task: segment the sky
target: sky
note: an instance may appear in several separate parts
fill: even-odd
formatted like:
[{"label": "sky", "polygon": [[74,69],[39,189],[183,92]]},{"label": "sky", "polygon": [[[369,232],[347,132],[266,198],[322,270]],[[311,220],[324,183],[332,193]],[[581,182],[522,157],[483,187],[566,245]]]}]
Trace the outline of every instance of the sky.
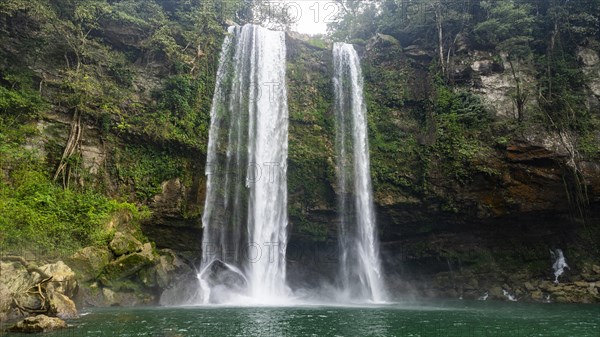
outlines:
[{"label": "sky", "polygon": [[293,30],[301,33],[314,35],[315,34],[326,34],[327,23],[333,22],[340,13],[340,9],[339,4],[332,0],[283,0],[281,1],[270,1],[275,8],[281,8],[278,10],[286,10],[293,19],[295,23]]}]

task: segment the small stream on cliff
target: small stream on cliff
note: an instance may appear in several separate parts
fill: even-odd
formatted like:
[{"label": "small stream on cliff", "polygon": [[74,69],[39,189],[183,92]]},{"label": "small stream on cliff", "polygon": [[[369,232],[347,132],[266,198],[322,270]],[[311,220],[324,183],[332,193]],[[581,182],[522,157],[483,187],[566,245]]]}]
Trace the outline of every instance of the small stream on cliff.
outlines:
[{"label": "small stream on cliff", "polygon": [[540,304],[464,301],[451,301],[352,307],[336,306],[256,307],[227,307],[223,306],[166,308],[117,308],[95,309],[85,312],[79,320],[69,322],[73,326],[67,330],[43,334],[48,337],[63,336],[162,336],[166,337],[215,336],[267,336],[271,337],[290,336],[407,336],[424,337],[428,336],[461,337],[471,336],[476,337],[488,336],[493,337],[549,336],[600,337],[600,308],[594,305]]}]

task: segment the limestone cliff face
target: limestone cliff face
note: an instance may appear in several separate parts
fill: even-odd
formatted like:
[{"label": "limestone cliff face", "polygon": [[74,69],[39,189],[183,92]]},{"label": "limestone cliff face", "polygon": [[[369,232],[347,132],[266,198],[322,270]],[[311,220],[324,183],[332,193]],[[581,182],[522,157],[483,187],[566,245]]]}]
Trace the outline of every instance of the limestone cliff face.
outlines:
[{"label": "limestone cliff face", "polygon": [[[440,84],[432,68],[430,52],[418,46],[403,47],[391,37],[378,35],[363,46],[355,46],[362,54],[369,114],[371,166],[384,260],[391,287],[400,290],[417,290],[430,295],[479,297],[496,286],[518,293],[523,298],[539,297],[537,292],[556,300],[556,295],[535,282],[531,290],[523,287],[524,281],[551,279],[552,273],[549,249],[563,248],[574,267],[566,275],[566,281],[596,280],[584,272],[594,263],[598,263],[597,241],[599,232],[600,168],[597,155],[581,155],[579,134],[550,127],[539,116],[539,102],[535,93],[539,85],[534,67],[525,63],[515,66],[517,74],[513,74],[504,56],[465,48],[455,58],[449,86]],[[302,104],[291,103],[290,115],[304,117],[292,121],[290,154],[291,162],[289,175],[296,174],[293,158],[305,158],[308,151],[292,144],[313,141],[321,150],[318,162],[329,175],[320,179],[322,192],[312,195],[290,194],[293,249],[301,250],[291,262],[290,275],[302,277],[300,265],[314,265],[314,270],[330,270],[335,263],[336,237],[335,186],[332,129],[322,129],[333,125],[330,105],[318,105],[319,100],[331,99],[331,91],[318,80],[331,75],[331,65],[324,52],[307,41],[291,38],[289,63],[293,70],[300,69],[301,76],[290,73],[290,92],[312,92],[301,96]],[[598,117],[598,97],[593,88],[598,85],[597,51],[582,47],[578,53],[586,80],[583,90],[591,113]],[[530,95],[525,104],[526,119],[519,124],[514,99],[515,75]],[[472,118],[461,114],[462,108],[478,114],[481,119],[474,119],[456,127],[445,114],[455,110],[458,118]],[[583,290],[585,301],[597,301],[598,297]],[[444,104],[448,95],[462,103]],[[315,110],[323,119],[307,119]],[[559,298],[563,301],[572,301],[576,296]],[[597,129],[593,136],[597,142],[599,135]]]},{"label": "limestone cliff face", "polygon": [[[579,179],[586,188],[587,200],[592,204],[599,199],[598,164],[593,158],[584,158],[576,153],[575,135],[546,129],[540,122],[532,121],[517,131],[512,123],[516,118],[516,109],[511,98],[514,81],[505,64],[496,63],[489,52],[474,51],[466,53],[456,61],[455,84],[451,89],[457,92],[466,92],[479,99],[479,103],[490,115],[491,121],[485,121],[487,131],[464,135],[477,141],[474,147],[465,149],[474,152],[462,158],[455,171],[446,170],[445,162],[453,159],[418,152],[443,140],[434,132],[436,120],[422,121],[439,112],[431,112],[429,106],[440,89],[434,86],[434,74],[426,70],[431,59],[420,57],[426,52],[415,53],[416,46],[404,48],[376,37],[362,50],[370,112],[371,152],[376,200],[384,219],[393,223],[383,230],[393,232],[396,225],[432,219],[465,220],[490,219],[540,213],[567,214],[572,205],[568,202],[571,179]],[[307,153],[306,149],[296,146],[296,142],[303,144],[313,141],[320,151],[318,160],[324,172],[319,181],[326,192],[303,196],[302,200],[295,201],[295,194],[291,195],[291,203],[304,201],[304,210],[311,214],[325,213],[334,209],[335,178],[333,174],[333,163],[331,103],[318,105],[319,101],[331,98],[331,89],[322,81],[331,71],[329,59],[324,59],[326,52],[322,49],[292,38],[290,43],[290,114],[292,118],[290,175],[298,173],[294,166],[297,156]],[[531,69],[523,66],[523,81],[531,91],[537,85]],[[388,137],[398,146],[394,149],[386,148],[377,137]],[[527,101],[528,108],[534,110],[538,102],[533,97]],[[593,64],[593,56],[588,56],[582,69],[590,70],[586,64]],[[590,91],[588,98],[592,105],[599,99]],[[594,78],[589,76],[588,87],[594,87]],[[321,120],[311,117],[311,113],[319,116]],[[572,177],[574,170],[581,176]],[[308,180],[314,176],[302,176]]]},{"label": "limestone cliff face", "polygon": [[[555,130],[536,117],[539,106],[535,93],[538,85],[534,69],[528,64],[519,65],[519,77],[530,94],[525,110],[528,114],[524,123],[517,123],[514,99],[514,77],[502,55],[465,48],[455,57],[449,85],[441,85],[432,68],[432,53],[421,46],[402,46],[391,37],[380,35],[357,47],[362,58],[369,115],[370,146],[374,192],[385,266],[393,288],[407,290],[422,282],[422,293],[452,296],[467,292],[473,297],[499,285],[521,290],[524,280],[550,278],[551,272],[548,249],[562,247],[572,268],[565,277],[579,282],[590,265],[598,262],[598,248],[600,208],[600,163],[597,156],[581,155],[577,134]],[[291,236],[288,250],[290,282],[299,285],[315,284],[321,275],[332,280],[336,269],[337,229],[331,47],[328,42],[288,35],[288,83],[290,118],[288,181]],[[201,257],[201,217],[205,194],[204,157],[202,150],[177,141],[156,139],[130,128],[120,132],[104,132],[102,122],[84,118],[81,151],[84,183],[102,186],[109,195],[123,195],[153,210],[153,217],[143,225],[144,233],[160,248],[170,248],[187,257],[192,263]],[[58,108],[37,124],[41,136],[28,142],[52,162],[56,161],[66,140],[71,121],[69,116]],[[584,94],[589,111],[597,117],[600,104],[600,63],[597,49],[582,46],[577,52],[586,81]],[[141,102],[150,102],[149,92],[160,83],[161,71],[140,72],[133,80]],[[132,35],[118,36],[118,29],[104,32],[113,43],[137,44]],[[533,291],[548,293],[536,284]],[[596,129],[595,140],[600,143]]]}]

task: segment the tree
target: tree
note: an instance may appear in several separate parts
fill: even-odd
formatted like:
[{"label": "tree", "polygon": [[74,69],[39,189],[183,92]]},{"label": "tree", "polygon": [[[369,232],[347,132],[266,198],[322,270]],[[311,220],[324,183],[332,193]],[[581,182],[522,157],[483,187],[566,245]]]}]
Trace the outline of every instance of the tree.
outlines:
[{"label": "tree", "polygon": [[525,62],[531,59],[532,51],[529,45],[532,39],[533,25],[535,21],[533,16],[530,13],[530,7],[526,5],[518,5],[512,0],[508,1],[490,1],[482,2],[482,7],[487,13],[487,20],[479,23],[475,26],[474,31],[477,42],[483,46],[488,47],[494,47],[499,53],[504,54],[508,63],[509,63],[512,76],[515,82],[515,91],[512,97],[517,110],[517,118],[520,123],[524,117],[524,111],[528,98],[528,91],[524,88],[521,75],[517,68],[517,62]]},{"label": "tree", "polygon": [[443,76],[447,78],[449,74],[450,58],[457,40],[466,27],[470,19],[470,1],[466,0],[462,1],[450,0],[435,0],[429,4],[434,12],[435,24],[437,31],[437,45],[440,68]]},{"label": "tree", "polygon": [[337,5],[341,13],[341,19],[329,25],[328,29],[336,39],[344,41],[350,41],[353,39],[361,39],[365,40],[376,34],[378,27],[377,23],[380,14],[378,8],[379,4],[378,1],[369,0],[365,1],[359,0],[336,0]]}]

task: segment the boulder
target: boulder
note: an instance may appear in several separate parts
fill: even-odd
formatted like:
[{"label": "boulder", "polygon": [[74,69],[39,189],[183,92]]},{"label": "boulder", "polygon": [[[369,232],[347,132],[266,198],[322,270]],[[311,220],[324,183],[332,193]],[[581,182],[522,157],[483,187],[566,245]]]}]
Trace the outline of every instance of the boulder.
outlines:
[{"label": "boulder", "polygon": [[39,308],[41,305],[41,299],[33,294],[27,293],[30,288],[43,278],[36,272],[30,273],[22,263],[18,262],[0,262],[0,317],[10,316],[13,318],[20,318],[24,316],[20,315],[11,315],[12,300],[14,299],[21,305],[33,308]]},{"label": "boulder", "polygon": [[531,292],[535,291],[537,289],[529,282],[525,282],[524,285],[525,289]]},{"label": "boulder", "polygon": [[176,215],[181,213],[182,206],[185,205],[186,191],[185,185],[181,182],[179,178],[175,178],[164,182],[161,185],[161,193],[155,196],[154,197],[150,206],[155,212],[166,215]]},{"label": "boulder", "polygon": [[467,34],[463,33],[459,33],[456,37],[455,47],[456,51],[456,53],[465,53],[469,52],[471,45],[470,41]]},{"label": "boulder", "polygon": [[239,294],[244,293],[247,287],[247,281],[243,273],[234,266],[230,265],[219,260],[213,260],[201,273],[201,277],[211,289],[209,301],[212,302],[221,302],[226,301],[228,297],[234,294]]},{"label": "boulder", "polygon": [[38,310],[39,309],[43,309],[43,303],[42,298],[40,295],[33,292],[21,292],[12,294],[12,299],[17,302],[20,306],[24,307]]},{"label": "boulder", "polygon": [[531,292],[531,299],[537,301],[542,301],[544,298],[544,296],[542,292],[538,290],[535,290]]},{"label": "boulder", "polygon": [[175,275],[174,272],[176,268],[168,259],[166,256],[161,256],[155,268],[156,272],[156,277],[157,285],[161,288],[166,288],[171,282],[171,281]]},{"label": "boulder", "polygon": [[49,317],[45,315],[37,315],[39,316],[29,317],[17,323],[8,330],[14,332],[29,333],[46,332],[55,330],[60,329],[67,328],[67,324],[62,319],[54,317]]},{"label": "boulder", "polygon": [[[114,288],[108,288],[100,286],[98,283],[93,283],[88,287],[82,287],[78,294],[77,299],[78,305],[88,307],[107,307],[116,306],[131,307],[136,306],[156,304],[156,299],[154,294],[142,290],[138,287],[137,289],[130,289],[121,291]],[[118,286],[121,282],[116,282]]]},{"label": "boulder", "polygon": [[109,244],[111,251],[117,256],[119,256],[127,254],[141,251],[143,244],[138,240],[130,233],[116,232],[113,239]]},{"label": "boulder", "polygon": [[49,314],[63,319],[74,319],[79,317],[75,303],[68,297],[60,293],[55,292],[50,294],[48,299],[49,303]]},{"label": "boulder", "polygon": [[121,256],[107,265],[99,277],[101,283],[106,286],[111,286],[113,281],[124,279],[129,277],[139,272],[143,268],[153,263],[154,261],[154,257],[151,244],[146,242],[143,246],[141,251],[126,255]]},{"label": "boulder", "polygon": [[103,300],[102,306],[118,306],[129,307],[152,304],[155,300],[153,296],[149,294],[144,293],[128,292],[117,292],[112,290],[108,288],[102,288],[102,302]]},{"label": "boulder", "polygon": [[163,249],[159,251],[159,256],[155,261],[154,265],[140,271],[139,276],[140,279],[145,286],[150,288],[157,287],[163,289],[167,288],[178,279],[182,277],[186,277],[190,275],[195,274],[193,269],[176,255],[171,249]]},{"label": "boulder", "polygon": [[499,64],[494,61],[490,59],[481,59],[473,62],[469,67],[476,73],[482,76],[489,76],[494,73],[498,73],[504,70],[501,64]]},{"label": "boulder", "polygon": [[444,297],[455,299],[455,298],[459,298],[460,296],[457,290],[453,289],[449,289],[444,293]]},{"label": "boulder", "polygon": [[503,290],[501,287],[495,286],[495,287],[490,288],[488,292],[491,299],[498,300],[505,300],[506,298],[506,296],[504,296]]},{"label": "boulder", "polygon": [[83,282],[95,280],[105,267],[111,260],[113,256],[110,250],[106,248],[92,247],[86,247],[76,253],[67,259],[67,263],[76,271],[76,277]]},{"label": "boulder", "polygon": [[41,276],[37,273],[29,273],[25,267],[20,262],[0,262],[0,283],[4,284],[7,288],[9,293],[15,294],[27,291],[30,287],[40,280],[41,280]]},{"label": "boulder", "polygon": [[145,287],[150,288],[154,288],[158,286],[157,281],[156,273],[156,269],[157,265],[153,265],[142,269],[139,273],[138,276],[139,279]]},{"label": "boulder", "polygon": [[244,289],[247,285],[246,278],[240,270],[219,260],[215,260],[203,271],[202,276],[207,282],[209,286],[223,285],[229,288],[240,290]]},{"label": "boulder", "polygon": [[539,288],[546,291],[550,291],[550,289],[553,289],[555,285],[551,282],[546,280],[539,282]]},{"label": "boulder", "polygon": [[59,260],[58,262],[44,265],[40,269],[52,277],[51,281],[46,285],[47,292],[55,292],[63,294],[69,297],[73,297],[77,290],[77,281],[75,277],[75,274],[72,269],[63,262]]},{"label": "boulder", "polygon": [[479,287],[479,283],[477,279],[473,278],[469,278],[466,282],[464,286],[464,289],[471,290],[477,290]]},{"label": "boulder", "polygon": [[367,45],[367,50],[371,50],[375,48],[386,48],[401,47],[400,42],[394,37],[389,35],[378,33],[374,37],[370,39]]},{"label": "boulder", "polygon": [[157,284],[161,288],[165,288],[169,286],[178,275],[185,275],[189,274],[193,272],[192,268],[183,261],[172,251],[167,249],[160,250],[161,255],[159,261],[155,267]]}]

